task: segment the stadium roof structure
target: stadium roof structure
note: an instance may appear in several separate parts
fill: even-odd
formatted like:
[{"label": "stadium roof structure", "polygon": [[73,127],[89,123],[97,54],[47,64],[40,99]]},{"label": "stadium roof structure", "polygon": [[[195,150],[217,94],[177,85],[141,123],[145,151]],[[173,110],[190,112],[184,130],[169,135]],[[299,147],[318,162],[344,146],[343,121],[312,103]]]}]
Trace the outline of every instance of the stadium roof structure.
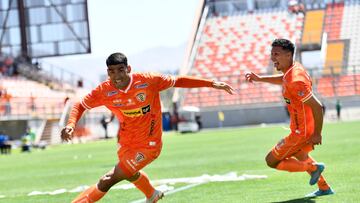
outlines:
[{"label": "stadium roof structure", "polygon": [[0,53],[8,55],[34,58],[52,56],[58,56],[76,54],[91,53],[89,26],[87,4],[87,0],[40,0],[36,1],[30,0],[0,0]]}]

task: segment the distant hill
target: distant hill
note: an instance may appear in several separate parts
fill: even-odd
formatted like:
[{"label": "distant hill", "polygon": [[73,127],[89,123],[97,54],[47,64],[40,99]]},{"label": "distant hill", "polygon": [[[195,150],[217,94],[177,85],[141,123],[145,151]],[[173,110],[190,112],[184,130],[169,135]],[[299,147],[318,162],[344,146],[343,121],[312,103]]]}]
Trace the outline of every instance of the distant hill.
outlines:
[{"label": "distant hill", "polygon": [[133,65],[132,66],[134,71],[150,71],[168,73],[173,73],[171,74],[177,73],[182,64],[185,52],[186,45],[185,43],[177,47],[157,47],[145,50],[137,54],[128,56],[129,64]]},{"label": "distant hill", "polygon": [[[151,48],[135,54],[127,56],[129,63],[132,67],[134,72],[142,71],[157,72],[176,74],[178,70],[182,64],[185,52],[186,42],[181,45],[176,47],[157,47]],[[44,70],[52,67],[50,66],[55,66],[66,70],[76,74],[77,75],[83,76],[85,81],[90,81],[95,84],[96,84],[103,80],[106,76],[106,67],[105,62],[106,58],[110,53],[105,56],[94,56],[90,54],[84,55],[68,56],[62,57],[44,58],[39,62],[44,66]]]}]

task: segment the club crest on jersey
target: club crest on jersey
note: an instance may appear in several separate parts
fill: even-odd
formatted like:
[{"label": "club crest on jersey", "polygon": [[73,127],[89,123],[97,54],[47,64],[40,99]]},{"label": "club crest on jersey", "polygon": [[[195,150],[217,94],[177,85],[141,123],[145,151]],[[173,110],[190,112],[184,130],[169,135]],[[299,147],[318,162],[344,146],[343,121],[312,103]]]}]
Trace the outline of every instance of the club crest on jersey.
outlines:
[{"label": "club crest on jersey", "polygon": [[284,101],[288,104],[292,103],[290,101],[290,99],[286,98],[285,99],[284,97]]},{"label": "club crest on jersey", "polygon": [[137,154],[135,156],[135,161],[138,163],[144,160],[145,158],[144,154],[143,154],[139,152],[137,152]]},{"label": "club crest on jersey", "polygon": [[141,102],[144,102],[146,99],[146,94],[144,93],[140,93],[136,95],[137,100]]},{"label": "club crest on jersey", "polygon": [[136,89],[140,89],[148,87],[148,84],[146,83],[142,84],[140,84],[135,86]]},{"label": "club crest on jersey", "polygon": [[118,94],[118,91],[114,90],[114,91],[107,92],[107,96],[110,97],[115,95]]}]

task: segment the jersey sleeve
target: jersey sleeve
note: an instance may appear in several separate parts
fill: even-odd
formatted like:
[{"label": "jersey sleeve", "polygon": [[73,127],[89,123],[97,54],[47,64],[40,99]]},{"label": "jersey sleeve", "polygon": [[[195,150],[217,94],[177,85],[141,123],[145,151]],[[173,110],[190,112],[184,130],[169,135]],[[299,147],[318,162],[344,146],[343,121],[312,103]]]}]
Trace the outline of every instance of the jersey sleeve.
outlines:
[{"label": "jersey sleeve", "polygon": [[293,82],[290,86],[290,91],[292,96],[296,99],[302,102],[305,102],[313,95],[311,86],[308,84],[302,81],[295,81],[297,82]]},{"label": "jersey sleeve", "polygon": [[102,86],[100,85],[94,89],[81,100],[81,105],[86,109],[90,109],[103,105],[101,101],[102,101],[102,93],[101,95]]},{"label": "jersey sleeve", "polygon": [[176,79],[175,77],[170,75],[160,74],[153,73],[152,72],[151,77],[153,80],[155,86],[158,91],[166,90],[167,89],[174,86],[176,81]]}]

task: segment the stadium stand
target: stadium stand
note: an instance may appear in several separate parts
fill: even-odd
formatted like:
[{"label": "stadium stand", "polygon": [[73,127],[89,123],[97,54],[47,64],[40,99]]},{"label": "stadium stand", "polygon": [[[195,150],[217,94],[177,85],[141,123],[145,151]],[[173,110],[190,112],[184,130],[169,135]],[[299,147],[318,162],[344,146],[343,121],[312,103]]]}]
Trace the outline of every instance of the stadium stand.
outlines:
[{"label": "stadium stand", "polygon": [[[199,44],[197,53],[190,74],[200,76],[220,79],[233,85],[238,91],[239,95],[231,96],[216,92],[207,93],[208,90],[199,90],[198,94],[193,94],[190,91],[186,96],[185,105],[197,105],[200,103],[202,107],[221,105],[228,105],[270,102],[277,102],[281,101],[281,94],[279,87],[274,87],[270,85],[262,84],[260,89],[255,86],[246,84],[242,77],[245,72],[250,70],[259,73],[265,73],[270,63],[269,52],[269,45],[274,38],[281,37],[292,39],[298,41],[301,36],[303,18],[303,14],[295,15],[291,15],[285,10],[267,11],[256,11],[251,16],[246,13],[241,13],[229,16],[225,16],[219,17],[213,16],[207,19],[205,25]],[[247,89],[251,94],[240,90]]]},{"label": "stadium stand", "polygon": [[349,1],[345,1],[345,5],[343,13],[343,18],[341,26],[341,32],[340,39],[349,39],[351,44],[349,48],[348,57],[348,65],[351,66],[355,66],[359,69],[360,59],[360,36],[359,32],[360,22],[360,2],[358,1],[353,0]]},{"label": "stadium stand", "polygon": [[[201,76],[225,81],[234,86],[239,94],[232,96],[228,96],[224,94],[207,90],[188,90],[184,95],[182,105],[192,105],[202,107],[210,107],[254,104],[281,103],[281,87],[275,87],[271,85],[262,84],[248,85],[241,76],[247,71],[251,71],[261,74],[271,73],[273,68],[269,56],[271,41],[276,38],[288,38],[295,42],[300,49],[296,52],[301,52],[304,46],[307,51],[325,49],[325,57],[323,67],[311,68],[315,91],[322,98],[350,97],[359,94],[360,35],[358,30],[360,19],[360,1],[349,0],[323,3],[321,1],[305,2],[306,10],[302,12],[294,12],[281,7],[261,9],[256,9],[250,12],[241,10],[241,11],[224,12],[210,13],[205,19],[203,29],[198,30],[198,41],[195,47],[195,56],[189,74],[197,76]],[[325,32],[327,35],[326,42],[322,42]],[[224,6],[224,0],[220,3]]]},{"label": "stadium stand", "polygon": [[51,90],[49,86],[33,81],[27,79],[22,77],[8,77],[2,78],[1,87],[7,90],[7,93],[11,95],[11,114],[20,116],[23,115],[28,115],[34,113],[41,115],[52,115],[59,114],[62,112],[64,105],[64,100],[67,95],[65,92],[59,91]]},{"label": "stadium stand", "polygon": [[344,12],[344,4],[343,2],[339,2],[341,3],[328,4],[326,8],[325,15],[325,32],[328,33],[328,37],[327,40],[340,40],[342,21],[344,19],[342,19]]},{"label": "stadium stand", "polygon": [[302,38],[302,44],[306,45],[307,44],[321,44],[323,29],[323,23],[325,14],[325,10],[312,10],[306,12],[304,26]]}]

